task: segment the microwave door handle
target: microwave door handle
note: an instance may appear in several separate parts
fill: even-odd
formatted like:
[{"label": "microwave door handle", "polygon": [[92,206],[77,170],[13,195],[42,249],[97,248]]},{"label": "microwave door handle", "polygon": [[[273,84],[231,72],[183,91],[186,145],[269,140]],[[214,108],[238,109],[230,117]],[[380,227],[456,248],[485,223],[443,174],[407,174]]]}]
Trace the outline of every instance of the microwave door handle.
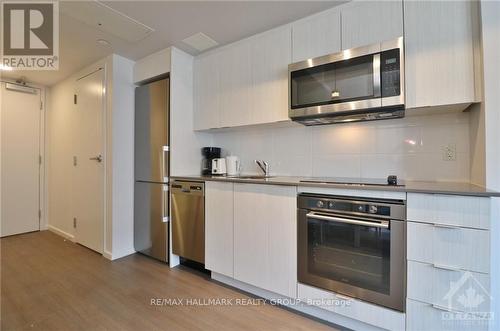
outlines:
[{"label": "microwave door handle", "polygon": [[377,222],[373,222],[358,220],[342,218],[317,214],[313,212],[309,212],[306,216],[308,218],[327,221],[339,223],[358,225],[370,227],[375,227],[387,229],[389,228],[389,222],[387,221]]},{"label": "microwave door handle", "polygon": [[378,53],[373,55],[373,91],[374,97],[381,97],[381,74],[380,67],[381,63],[380,62],[381,60],[380,53]]}]

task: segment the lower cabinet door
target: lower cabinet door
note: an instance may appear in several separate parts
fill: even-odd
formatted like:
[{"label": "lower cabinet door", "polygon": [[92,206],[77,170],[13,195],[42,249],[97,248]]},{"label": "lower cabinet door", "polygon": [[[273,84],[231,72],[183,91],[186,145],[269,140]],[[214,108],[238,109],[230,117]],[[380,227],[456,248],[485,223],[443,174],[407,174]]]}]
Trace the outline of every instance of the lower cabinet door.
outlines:
[{"label": "lower cabinet door", "polygon": [[234,184],[234,278],[238,280],[284,296],[295,297],[297,284],[296,275],[296,188],[287,186],[243,184]]},{"label": "lower cabinet door", "polygon": [[476,331],[484,331],[488,330],[488,323],[489,319],[487,315],[475,315],[448,311],[440,307],[434,306],[430,304],[409,299],[407,300],[406,323],[406,331],[467,331],[473,330]]},{"label": "lower cabinet door", "polygon": [[445,308],[453,311],[477,313],[486,312],[490,311],[490,275],[462,270],[452,270],[445,266],[434,264],[434,265],[412,261],[408,261],[407,288],[407,298],[428,303],[436,307]]},{"label": "lower cabinet door", "polygon": [[205,267],[214,272],[222,274],[226,276],[233,277],[233,183],[211,182],[205,182]]}]

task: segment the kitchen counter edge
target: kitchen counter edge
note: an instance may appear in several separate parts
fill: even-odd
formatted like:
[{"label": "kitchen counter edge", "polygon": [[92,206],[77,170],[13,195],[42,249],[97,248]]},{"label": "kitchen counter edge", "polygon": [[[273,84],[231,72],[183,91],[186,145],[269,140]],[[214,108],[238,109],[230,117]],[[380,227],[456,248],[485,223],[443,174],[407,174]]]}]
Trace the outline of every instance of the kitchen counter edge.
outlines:
[{"label": "kitchen counter edge", "polygon": [[172,176],[170,181],[196,181],[200,182],[211,181],[240,183],[270,185],[276,185],[329,188],[376,191],[388,191],[397,192],[438,194],[470,196],[485,197],[500,197],[500,192],[493,191],[478,185],[464,182],[441,182],[419,181],[405,181],[405,186],[381,186],[369,185],[347,184],[321,183],[301,182],[302,177],[294,177],[278,176],[267,178],[245,178],[231,177],[191,175],[193,176]]}]

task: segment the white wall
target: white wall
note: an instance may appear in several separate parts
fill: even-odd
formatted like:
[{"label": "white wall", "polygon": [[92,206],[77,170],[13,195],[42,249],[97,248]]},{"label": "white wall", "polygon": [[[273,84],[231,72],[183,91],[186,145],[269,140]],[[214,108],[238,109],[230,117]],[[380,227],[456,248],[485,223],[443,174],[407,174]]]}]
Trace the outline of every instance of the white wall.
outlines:
[{"label": "white wall", "polygon": [[[481,0],[482,33],[483,57],[484,98],[483,105],[484,112],[485,148],[485,183],[488,188],[495,190],[500,191],[500,81],[498,75],[500,68],[500,2],[496,1],[487,1]],[[492,297],[491,304],[491,308],[494,315],[490,330],[498,330],[500,326],[500,224],[500,198],[496,198],[492,200],[491,221],[491,246],[490,250],[491,256],[491,286],[490,293]]]},{"label": "white wall", "polygon": [[112,167],[111,200],[111,237],[108,232],[108,249],[114,259],[134,253],[134,226],[133,222],[134,180],[134,91],[133,74],[134,62],[117,55],[112,55],[111,67],[111,76],[112,82],[108,85],[110,89],[108,96],[111,100],[111,156]]},{"label": "white wall", "polygon": [[171,123],[170,127],[171,133],[171,149],[170,172],[171,176],[177,176],[199,174],[201,167],[201,147],[210,145],[211,139],[211,135],[207,133],[193,132],[193,57],[182,51],[172,47],[171,57],[170,88],[170,115]]},{"label": "white wall", "polygon": [[[225,154],[231,153],[240,157],[243,165],[243,173],[256,173],[260,171],[254,164],[252,160],[259,159],[270,161],[272,175],[310,176],[327,176],[383,178],[390,174],[394,174],[401,178],[416,180],[466,181],[470,179],[469,141],[469,113],[450,113],[446,114],[407,117],[403,119],[310,127],[296,125],[292,127],[236,129],[230,131],[213,133],[213,145],[223,147]],[[442,161],[443,145],[455,144],[457,152],[456,161]]]}]

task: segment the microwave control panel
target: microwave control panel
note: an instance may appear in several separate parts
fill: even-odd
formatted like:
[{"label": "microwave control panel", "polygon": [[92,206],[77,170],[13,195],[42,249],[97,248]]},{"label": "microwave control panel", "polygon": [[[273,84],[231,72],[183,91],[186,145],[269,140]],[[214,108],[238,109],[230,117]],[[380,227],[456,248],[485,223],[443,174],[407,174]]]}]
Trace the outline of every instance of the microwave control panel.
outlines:
[{"label": "microwave control panel", "polygon": [[400,49],[392,49],[381,53],[381,69],[381,93],[383,97],[399,96],[401,91],[400,84],[401,84],[400,77]]}]

